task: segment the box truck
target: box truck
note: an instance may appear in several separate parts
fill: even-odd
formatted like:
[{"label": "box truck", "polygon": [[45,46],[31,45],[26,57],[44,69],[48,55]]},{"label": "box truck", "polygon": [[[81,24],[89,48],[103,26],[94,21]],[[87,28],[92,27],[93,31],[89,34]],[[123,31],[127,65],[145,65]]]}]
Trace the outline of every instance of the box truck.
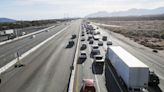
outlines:
[{"label": "box truck", "polygon": [[133,92],[136,91],[141,91],[141,89],[146,88],[148,87],[149,73],[149,67],[143,63],[138,59],[122,48],[123,47],[117,46],[110,46],[107,51],[106,56],[106,57],[108,60],[112,65],[115,69],[117,74],[121,80],[125,83],[128,90]]}]

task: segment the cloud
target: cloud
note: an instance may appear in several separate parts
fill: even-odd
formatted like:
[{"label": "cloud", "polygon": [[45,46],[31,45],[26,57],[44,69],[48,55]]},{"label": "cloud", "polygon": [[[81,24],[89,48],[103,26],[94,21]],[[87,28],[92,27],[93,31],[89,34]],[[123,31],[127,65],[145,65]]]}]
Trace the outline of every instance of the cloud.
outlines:
[{"label": "cloud", "polygon": [[84,16],[90,13],[96,12],[99,11],[106,11],[110,12],[117,11],[121,11],[126,10],[132,8],[141,8],[148,9],[160,7],[164,6],[164,0],[2,0],[0,4],[0,17],[3,16],[7,16],[17,18],[28,18],[29,20],[30,16],[32,19],[39,18],[50,18],[54,17],[55,18],[59,18],[64,17],[64,14],[66,14],[70,16],[70,17],[77,16]]}]

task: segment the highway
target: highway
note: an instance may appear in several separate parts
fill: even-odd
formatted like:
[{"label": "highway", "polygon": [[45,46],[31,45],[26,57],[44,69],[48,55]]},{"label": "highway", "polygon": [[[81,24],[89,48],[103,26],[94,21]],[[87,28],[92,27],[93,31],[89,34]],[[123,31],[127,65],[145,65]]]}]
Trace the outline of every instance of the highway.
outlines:
[{"label": "highway", "polygon": [[[77,39],[74,40],[75,44],[74,46],[70,48],[66,48],[68,44],[69,39],[71,38],[72,34],[78,34],[80,27],[80,25],[81,21],[74,21],[70,26],[68,25],[62,25],[56,28],[50,29],[53,30],[46,33],[43,33],[36,35],[36,37],[32,39],[26,38],[22,40],[24,41],[18,41],[10,44],[16,44],[14,45],[8,45],[3,47],[7,49],[7,46],[12,46],[9,48],[16,48],[17,45],[18,47],[18,43],[20,44],[24,44],[25,48],[27,46],[31,47],[32,44],[36,42],[37,43],[41,42],[40,39],[42,38],[46,39],[46,37],[49,37],[59,31],[66,26],[68,26],[68,28],[66,29],[42,46],[37,50],[30,54],[26,57],[21,60],[25,65],[24,67],[16,68],[12,67],[0,76],[2,80],[2,82],[0,86],[0,92],[66,92],[69,81],[70,73],[71,72],[70,67],[72,65]],[[30,40],[34,40],[35,41],[30,41]],[[0,51],[3,50],[5,49],[1,49]],[[48,34],[50,35],[45,35]]]},{"label": "highway", "polygon": [[36,34],[35,38],[31,38],[31,36],[15,41],[5,44],[0,46],[0,68],[8,63],[15,58],[16,58],[15,54],[18,52],[20,55],[27,51],[38,44],[46,39],[56,33],[60,30],[66,26],[63,24],[59,25],[61,26],[57,26],[53,28],[51,28],[49,32],[42,32],[38,34]]},{"label": "highway", "polygon": [[[115,76],[110,68],[110,67],[106,62],[105,65],[103,67],[99,66],[101,67],[95,66],[95,64],[93,62],[93,57],[92,59],[90,52],[91,54],[91,46],[95,44],[98,44],[98,41],[94,41],[94,43],[93,44],[89,44],[89,41],[87,41],[88,37],[88,33],[87,35],[85,31],[85,36],[80,36],[80,40],[81,38],[85,38],[85,41],[81,41],[80,44],[81,47],[81,44],[86,44],[87,46],[88,47],[84,50],[87,54],[87,59],[84,61],[78,60],[77,63],[77,67],[75,80],[74,84],[75,82],[74,92],[81,92],[82,84],[83,84],[82,80],[85,79],[92,79],[94,80],[94,84],[96,88],[96,92],[122,92],[122,88],[123,87],[119,88],[120,87],[117,83],[117,78],[116,80]],[[104,60],[105,58],[105,56],[107,47],[106,42],[108,41],[104,41],[103,44],[103,46],[99,46],[100,51],[101,55],[103,55]],[[98,31],[102,33],[102,35],[98,35],[102,38],[103,33],[104,32]]]},{"label": "highway", "polygon": [[[106,61],[104,67],[98,67],[93,64],[93,58],[90,58],[91,46],[87,40],[88,36],[85,31],[85,36],[81,36],[80,25],[81,27],[82,20],[76,20],[67,24],[64,23],[51,29],[47,33],[46,31],[38,34],[34,38],[28,37],[0,46],[0,67],[2,67],[8,63],[15,58],[15,53],[17,52],[21,55],[45,40],[52,36],[55,36],[50,40],[48,41],[40,47],[35,51],[24,57],[21,61],[25,66],[17,68],[12,67],[0,75],[2,82],[0,85],[0,92],[67,92],[71,70],[70,67],[73,63],[73,62],[75,56],[75,52],[80,53],[80,47],[83,42],[87,45],[86,51],[87,55],[87,59],[83,62],[79,61],[74,61],[77,62],[76,68],[76,72],[73,89],[73,92],[80,92],[82,85],[82,79],[94,79],[94,84],[96,88],[96,92],[126,92],[124,88],[120,83],[117,76],[116,76],[115,72],[109,63]],[[96,30],[100,32],[100,38],[104,35],[108,36],[108,40],[111,40],[113,43],[113,45],[118,45],[122,47],[139,59],[149,66],[155,71],[160,78],[160,83],[159,87],[154,88],[150,87],[148,88],[148,92],[160,92],[164,91],[164,66],[163,68],[164,62],[163,63],[164,57],[159,54],[155,54],[149,49],[130,40],[126,38],[121,35],[100,28]],[[99,47],[101,53],[105,59],[105,55],[107,48],[106,41],[104,41],[102,46]],[[75,43],[72,47],[68,47],[68,43],[73,33],[77,35],[76,39],[73,39]],[[80,41],[80,45],[76,51],[77,41],[78,35],[80,39],[85,37],[85,41]],[[98,43],[98,41],[94,41],[94,45]],[[79,34],[80,31],[80,36]]]},{"label": "highway", "polygon": [[[96,88],[96,92],[127,92],[127,91],[124,86],[122,86],[120,82],[117,80],[119,80],[115,72],[111,66],[108,62],[106,63],[104,69],[103,67],[103,72],[102,70],[95,67],[93,63],[93,59],[91,57],[90,59],[91,46],[93,46],[89,44],[87,40],[88,36],[85,32],[85,37],[81,36],[81,38],[85,38],[86,40],[82,42],[81,40],[81,44],[83,43],[87,44],[87,49],[85,50],[87,54],[87,59],[83,62],[78,63],[77,66],[77,72],[75,81],[75,85],[74,92],[78,92],[81,90],[82,84],[82,80],[85,79],[92,79],[95,81],[94,84]],[[148,87],[148,92],[163,92],[164,90],[164,81],[163,62],[164,58],[163,56],[159,54],[153,53],[151,49],[148,48],[138,44],[121,35],[114,33],[108,30],[106,30],[99,28],[98,30],[100,33],[100,38],[104,35],[108,36],[108,40],[111,40],[113,44],[113,45],[118,46],[118,45],[122,47],[139,59],[144,63],[149,66],[150,66],[150,68],[156,72],[160,79],[160,83],[158,87]],[[107,47],[106,42],[103,42],[104,45],[99,47],[100,50],[102,55],[105,57],[105,53],[107,49]],[[94,41],[94,44],[97,44],[97,41]]]},{"label": "highway", "polygon": [[[80,44],[81,47],[81,44],[85,44],[87,45],[87,49],[85,51],[87,54],[87,59],[84,61],[78,60],[77,65],[77,76],[75,80],[76,88],[75,87],[75,92],[80,92],[82,85],[82,80],[85,79],[92,79],[96,82],[93,83],[95,84],[97,92],[107,92],[107,90],[105,84],[105,79],[104,72],[103,72],[105,68],[104,68],[101,70],[97,70],[97,66],[96,68],[93,63],[93,58],[90,57],[91,47],[92,45],[89,44],[89,41],[87,41],[88,35],[86,33],[85,31],[85,36],[82,37],[81,35],[81,38],[85,38],[85,41],[82,41]],[[105,56],[105,53],[103,53],[103,56]],[[101,51],[103,50],[100,46]],[[96,40],[94,43],[96,44]]]}]

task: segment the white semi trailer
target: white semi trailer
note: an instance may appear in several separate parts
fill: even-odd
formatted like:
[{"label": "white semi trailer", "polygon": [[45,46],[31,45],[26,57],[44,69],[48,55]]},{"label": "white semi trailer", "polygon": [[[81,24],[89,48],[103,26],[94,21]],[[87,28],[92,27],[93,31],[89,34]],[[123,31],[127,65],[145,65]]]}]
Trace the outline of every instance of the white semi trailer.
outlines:
[{"label": "white semi trailer", "polygon": [[135,57],[121,47],[119,46],[110,46],[107,51],[106,58],[109,59],[110,62],[115,69],[119,78],[121,78],[126,85],[128,89],[128,90],[133,92],[135,91],[139,91],[144,88],[147,88],[148,87],[149,73],[149,67],[143,63]]}]

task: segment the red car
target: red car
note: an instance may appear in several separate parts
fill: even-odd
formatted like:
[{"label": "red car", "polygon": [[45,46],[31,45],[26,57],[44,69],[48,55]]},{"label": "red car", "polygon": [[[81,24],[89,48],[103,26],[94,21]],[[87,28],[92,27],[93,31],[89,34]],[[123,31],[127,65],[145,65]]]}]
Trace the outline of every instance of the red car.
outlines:
[{"label": "red car", "polygon": [[81,91],[82,92],[96,92],[96,88],[95,88],[93,79],[84,79],[83,81],[83,85]]}]

